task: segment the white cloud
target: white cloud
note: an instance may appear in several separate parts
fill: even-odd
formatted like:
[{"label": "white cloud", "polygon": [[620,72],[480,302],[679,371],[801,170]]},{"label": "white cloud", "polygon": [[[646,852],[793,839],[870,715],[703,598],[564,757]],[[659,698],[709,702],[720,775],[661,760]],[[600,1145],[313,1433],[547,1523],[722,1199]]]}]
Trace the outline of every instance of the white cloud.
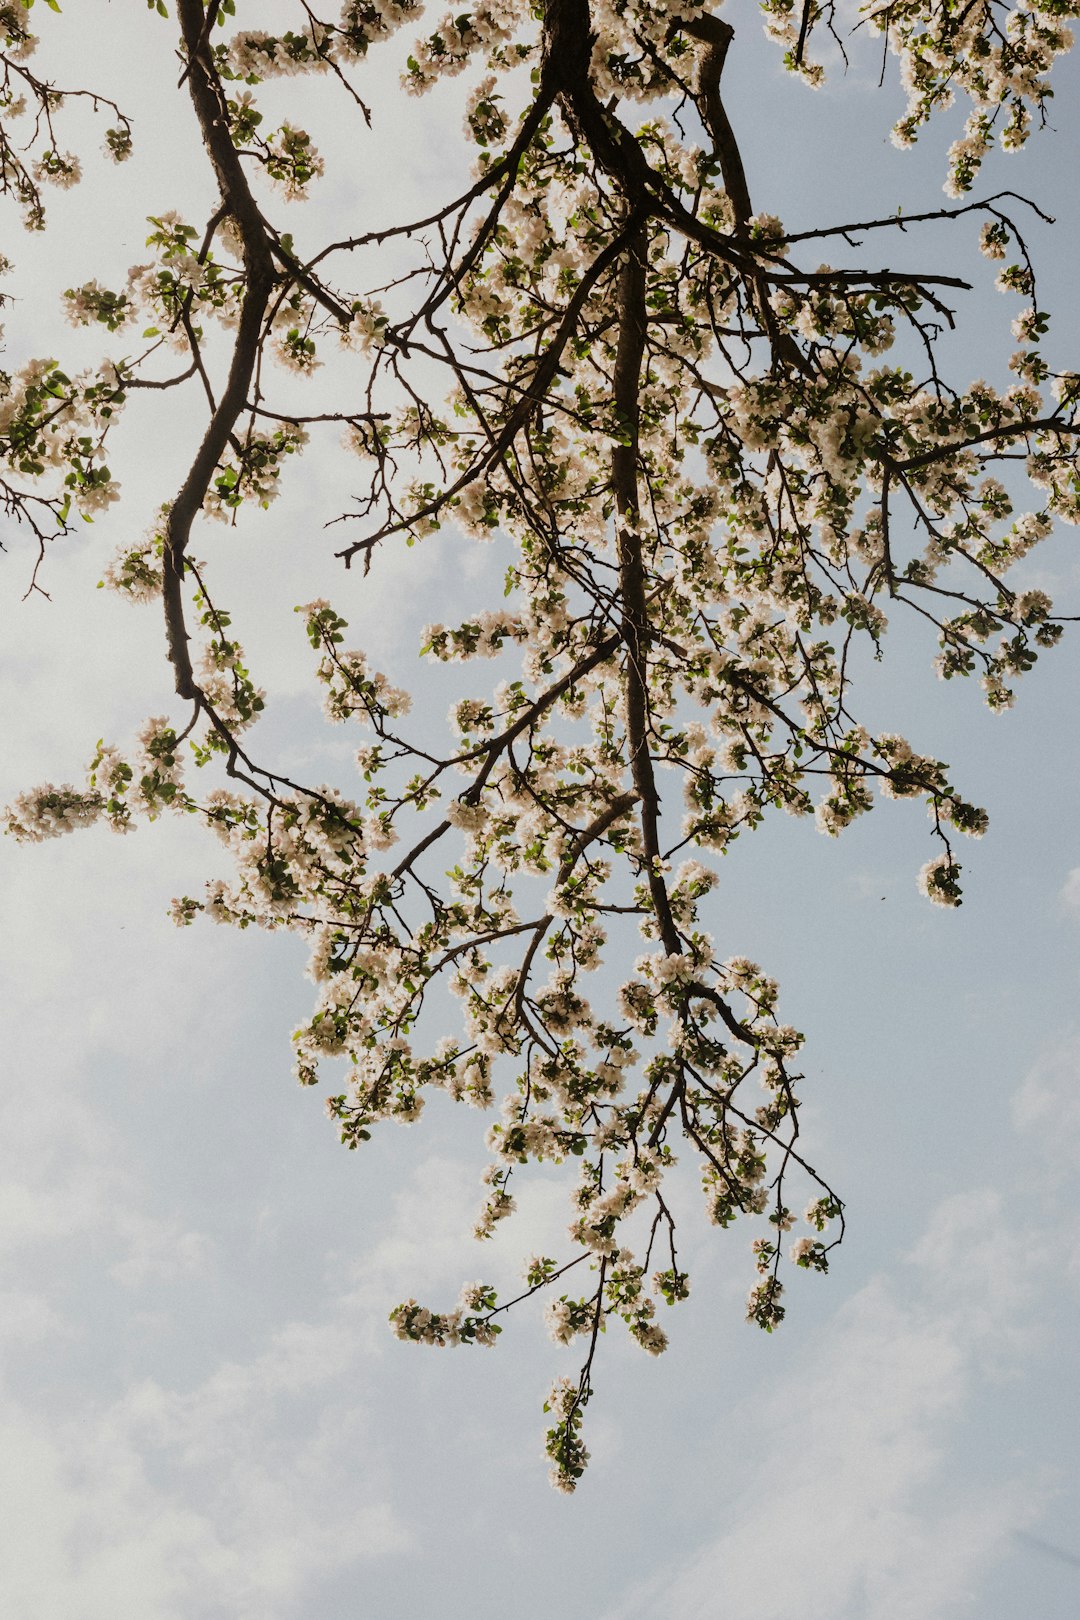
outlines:
[{"label": "white cloud", "polygon": [[1013,1101],[1013,1115],[1017,1127],[1037,1137],[1044,1162],[1064,1173],[1075,1173],[1080,1142],[1080,1035],[1061,1040],[1043,1053],[1027,1074]]},{"label": "white cloud", "polygon": [[[259,1335],[247,1355],[231,1349],[188,1385],[181,1365],[171,1376],[139,1377],[104,1399],[91,1383],[74,1385],[59,1405],[0,1398],[0,1609],[45,1620],[115,1620],[117,1602],[144,1620],[295,1620],[324,1582],[354,1578],[362,1595],[365,1563],[408,1556],[415,1535],[390,1502],[396,1491],[389,1447],[397,1439],[382,1410],[399,1374],[405,1390],[445,1364],[442,1357],[402,1351],[389,1369],[379,1351],[396,1347],[385,1321],[387,1307],[412,1289],[451,1302],[462,1279],[489,1272],[491,1251],[470,1238],[481,1189],[473,1167],[441,1156],[418,1161],[389,1202],[375,1242],[326,1247],[311,1260],[325,1278],[317,1311]],[[12,1337],[27,1345],[73,1332],[48,1302],[26,1293],[10,1296]],[[110,1229],[105,1209],[82,1202],[77,1216],[97,1226],[107,1249],[126,1255],[124,1280],[135,1295],[149,1276],[140,1270],[124,1230]],[[543,1187],[508,1254],[533,1235],[562,1189]],[[68,1232],[57,1224],[33,1241],[63,1245]],[[137,1184],[125,1188],[138,1214]]]},{"label": "white cloud", "polygon": [[688,1562],[611,1612],[610,1620],[661,1612],[695,1620],[721,1620],[744,1612],[764,1620],[932,1620],[967,1613],[975,1586],[1007,1548],[1009,1533],[1034,1522],[1042,1505],[1039,1488],[1026,1477],[954,1484],[953,1427],[974,1392],[986,1355],[999,1359],[1029,1302],[1028,1246],[1011,1231],[1000,1200],[990,1192],[948,1198],[936,1208],[910,1261],[910,1287],[876,1278],[845,1304],[819,1336],[811,1356],[755,1414],[744,1413],[757,1442],[756,1459],[731,1495],[738,1504],[718,1536]]},{"label": "white cloud", "polygon": [[42,1295],[27,1289],[5,1289],[0,1292],[0,1343],[29,1345],[55,1338],[70,1331],[62,1319]]},{"label": "white cloud", "polygon": [[167,1459],[147,1450],[143,1432],[147,1413],[130,1400],[66,1423],[48,1425],[9,1409],[0,1416],[0,1496],[6,1533],[0,1542],[0,1588],[6,1613],[50,1620],[115,1620],[119,1607],[142,1620],[188,1620],[194,1615],[232,1620],[276,1620],[310,1581],[403,1548],[406,1539],[400,1523],[367,1484],[357,1481],[356,1458],[363,1444],[363,1419],[346,1407],[292,1444],[285,1434],[271,1453],[259,1456],[258,1399],[281,1393],[272,1368],[266,1366],[222,1403],[219,1379],[187,1399],[182,1427],[189,1442],[201,1437],[192,1454]]},{"label": "white cloud", "polygon": [[1070,870],[1067,876],[1061,892],[1061,899],[1069,909],[1080,911],[1080,865]]},{"label": "white cloud", "polygon": [[[332,1296],[321,1320],[287,1322],[247,1359],[226,1358],[188,1389],[145,1378],[107,1402],[78,1387],[53,1411],[49,1404],[0,1401],[0,1510],[6,1529],[0,1544],[0,1603],[5,1613],[40,1616],[42,1620],[115,1620],[118,1600],[141,1620],[189,1620],[192,1615],[233,1620],[271,1620],[295,1613],[306,1592],[368,1560],[398,1555],[409,1546],[410,1533],[383,1497],[386,1469],[367,1417],[369,1359],[352,1302]],[[12,1335],[28,1341],[68,1330],[41,1300],[18,1296]]]}]

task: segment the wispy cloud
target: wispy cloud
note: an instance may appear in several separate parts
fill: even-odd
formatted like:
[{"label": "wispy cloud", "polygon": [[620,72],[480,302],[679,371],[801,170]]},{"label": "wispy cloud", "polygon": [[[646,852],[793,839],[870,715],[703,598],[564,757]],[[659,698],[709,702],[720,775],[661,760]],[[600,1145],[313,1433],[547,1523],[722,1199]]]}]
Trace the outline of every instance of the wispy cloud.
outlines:
[{"label": "wispy cloud", "polygon": [[[0,1541],[0,1593],[5,1613],[49,1616],[47,1620],[115,1620],[117,1602],[148,1620],[188,1620],[194,1614],[226,1620],[275,1620],[303,1612],[306,1593],[370,1561],[403,1554],[411,1533],[388,1500],[389,1470],[370,1416],[371,1359],[358,1298],[327,1284],[322,1315],[311,1321],[294,1320],[263,1336],[250,1355],[223,1358],[193,1384],[143,1377],[110,1401],[76,1388],[56,1406],[0,1397],[0,1507],[6,1530]],[[26,1343],[69,1330],[43,1299],[12,1295],[11,1336]],[[408,1193],[388,1222],[383,1259],[408,1253]]]},{"label": "wispy cloud", "polygon": [[[358,1485],[356,1462],[365,1441],[362,1415],[347,1406],[294,1437],[281,1419],[296,1371],[296,1348],[288,1335],[243,1376],[231,1379],[221,1373],[186,1398],[141,1392],[93,1415],[51,1425],[9,1408],[0,1415],[0,1492],[6,1532],[0,1543],[0,1585],[6,1613],[60,1620],[114,1620],[118,1610],[156,1620],[187,1620],[193,1615],[241,1620],[276,1620],[308,1584],[368,1559],[402,1550],[406,1532],[366,1480]],[[266,1413],[273,1406],[275,1435],[267,1435]]]},{"label": "wispy cloud", "polygon": [[1029,1071],[1013,1100],[1013,1117],[1018,1128],[1038,1138],[1045,1166],[1060,1175],[1075,1175],[1080,1158],[1080,1033],[1062,1038],[1047,1048]]},{"label": "wispy cloud", "polygon": [[1017,1234],[997,1193],[982,1191],[948,1197],[935,1208],[902,1274],[874,1279],[843,1306],[818,1336],[811,1358],[755,1414],[743,1413],[757,1441],[755,1459],[729,1498],[738,1504],[708,1545],[611,1611],[608,1620],[630,1620],[657,1612],[710,1620],[751,1612],[761,1620],[933,1620],[968,1612],[976,1588],[1007,1550],[1010,1533],[1036,1522],[1046,1499],[1044,1482],[1022,1475],[980,1479],[956,1464],[961,1425],[989,1363],[997,1372],[1027,1344],[1025,1324],[1044,1277],[1031,1264],[1034,1233]]}]

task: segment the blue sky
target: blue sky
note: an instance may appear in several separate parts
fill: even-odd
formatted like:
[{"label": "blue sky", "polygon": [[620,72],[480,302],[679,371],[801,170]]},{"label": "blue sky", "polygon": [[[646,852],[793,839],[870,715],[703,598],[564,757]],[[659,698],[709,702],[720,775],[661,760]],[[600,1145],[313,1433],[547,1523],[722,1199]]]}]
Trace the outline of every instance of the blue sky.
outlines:
[{"label": "blue sky", "polygon": [[[828,1278],[795,1278],[782,1331],[767,1339],[740,1320],[751,1269],[745,1237],[686,1223],[695,1293],[670,1321],[671,1349],[656,1362],[612,1334],[588,1417],[593,1464],[575,1499],[552,1494],[541,1455],[543,1391],[572,1361],[533,1319],[512,1323],[496,1351],[425,1352],[394,1341],[384,1317],[401,1296],[452,1302],[461,1280],[507,1265],[565,1219],[557,1177],[539,1175],[491,1260],[469,1239],[483,1158],[476,1121],[433,1106],[416,1130],[387,1129],[359,1155],[342,1152],[318,1102],[290,1081],[288,1035],[310,1003],[296,942],[171,927],[167,902],[219,869],[219,850],[186,822],[0,850],[4,1084],[0,1097],[0,1346],[0,1609],[20,1620],[382,1620],[398,1614],[545,1617],[862,1620],[1071,1618],[1080,1584],[1073,1355],[1078,1333],[1080,1094],[1077,644],[1065,645],[1022,682],[1016,710],[1000,718],[933,678],[925,643],[898,625],[881,668],[867,668],[867,717],[951,761],[967,796],[991,809],[991,832],[967,854],[966,905],[954,914],[927,907],[913,880],[927,854],[925,818],[909,805],[884,805],[835,843],[789,820],[735,846],[715,895],[715,935],[779,976],[784,1012],[809,1033],[804,1132],[848,1202],[852,1231]],[[167,399],[128,425],[116,461],[125,503],[48,564],[52,601],[20,601],[29,563],[14,543],[4,558],[0,658],[6,691],[2,797],[43,779],[73,780],[101,734],[118,737],[171,703],[156,609],[136,610],[93,588],[115,544],[143,527],[176,482],[198,420]],[[314,450],[271,511],[205,542],[273,704],[267,728],[294,763],[348,772],[351,747],[321,726],[294,602],[329,594],[392,677],[407,681],[419,623],[469,600],[503,564],[448,537],[418,553],[385,554],[368,580],[342,576],[319,527],[337,458]],[[61,326],[58,291],[138,258],[145,215],[170,206],[197,212],[210,195],[160,21],[97,4],[80,17],[44,18],[70,78],[90,52],[147,135],[130,169],[57,199],[55,236],[13,239],[7,362],[54,347],[89,357],[98,343]],[[795,224],[937,199],[944,143],[902,156],[883,141],[894,103],[862,68],[815,97],[791,84],[732,8],[753,73],[730,73],[730,115],[747,137],[754,202]],[[1075,360],[1076,69],[1064,64],[1054,131],[986,179],[1034,192],[1062,221],[1038,237],[1061,352]],[[392,84],[357,166],[330,174],[321,208],[375,217],[430,192],[451,166],[437,105],[391,125]],[[986,292],[952,348],[959,374],[1002,376],[1012,303]],[[1025,582],[1080,602],[1074,534],[1066,530],[1028,561]],[[952,226],[921,240],[919,262],[992,277]]]}]

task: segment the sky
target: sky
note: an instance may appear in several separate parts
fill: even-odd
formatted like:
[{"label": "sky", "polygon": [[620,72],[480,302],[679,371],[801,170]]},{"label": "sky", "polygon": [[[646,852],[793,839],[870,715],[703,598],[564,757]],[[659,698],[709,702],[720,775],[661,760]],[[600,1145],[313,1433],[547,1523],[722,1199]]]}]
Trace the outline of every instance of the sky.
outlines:
[{"label": "sky", "polygon": [[[714,932],[780,978],[784,1013],[809,1032],[803,1134],[847,1200],[851,1232],[828,1277],[794,1277],[783,1329],[767,1338],[741,1321],[751,1270],[745,1234],[686,1224],[693,1297],[666,1320],[672,1347],[656,1361],[612,1333],[586,1422],[593,1463],[574,1499],[551,1492],[542,1455],[543,1392],[574,1355],[547,1342],[538,1314],[511,1323],[496,1350],[427,1351],[395,1341],[384,1318],[403,1296],[451,1304],[462,1280],[508,1265],[564,1220],[560,1178],[539,1173],[491,1258],[470,1239],[484,1156],[476,1121],[434,1104],[416,1129],[386,1128],[359,1154],[342,1151],[319,1103],[290,1080],[289,1034],[310,1007],[297,941],[170,925],[168,901],[221,870],[218,847],[187,822],[162,822],[121,840],[102,830],[33,848],[0,841],[0,1116],[0,1612],[23,1620],[390,1620],[404,1613],[470,1616],[804,1620],[1072,1620],[1080,1587],[1075,1346],[1080,1328],[1080,845],[1076,817],[1080,653],[1074,637],[1021,682],[1016,709],[997,718],[929,672],[931,647],[900,627],[882,664],[864,670],[867,723],[903,730],[991,814],[991,833],[966,853],[966,904],[956,913],[927,907],[913,878],[927,856],[925,819],[909,805],[884,806],[834,842],[788,819],[738,843],[715,894]],[[130,414],[114,457],[125,500],[48,560],[45,598],[23,599],[31,559],[12,534],[0,562],[0,673],[5,691],[0,800],[42,780],[76,780],[99,735],[125,739],[147,714],[173,712],[156,608],[137,609],[94,587],[116,544],[142,529],[178,482],[200,418],[168,397]],[[318,445],[293,469],[273,510],[202,540],[271,702],[265,734],[294,766],[347,772],[354,741],[323,728],[294,602],[329,595],[383,668],[408,679],[421,623],[465,607],[506,563],[447,534],[418,552],[386,552],[366,581],[333,561],[340,461]],[[90,1],[40,23],[62,81],[87,70],[136,115],[136,158],[56,198],[54,231],[32,240],[10,227],[6,366],[46,350],[89,360],[101,344],[61,325],[58,293],[94,274],[107,283],[139,256],[149,213],[208,211],[212,190],[176,80],[169,25],[138,9]],[[785,80],[747,5],[728,72],[729,114],[745,140],[754,202],[790,223],[936,202],[945,141],[899,155],[884,138],[898,99],[862,60],[817,96]],[[379,221],[430,195],[462,166],[452,94],[402,114],[392,72],[374,64],[371,135],[341,131],[314,221]],[[1075,356],[1077,69],[1065,63],[1052,128],[986,180],[1028,190],[1061,219],[1035,234],[1062,353]],[[961,375],[1001,377],[1011,307],[993,293],[975,293],[950,353]],[[1023,582],[1080,601],[1074,533],[1064,530],[1027,562]],[[954,226],[918,244],[922,262],[983,273]]]}]

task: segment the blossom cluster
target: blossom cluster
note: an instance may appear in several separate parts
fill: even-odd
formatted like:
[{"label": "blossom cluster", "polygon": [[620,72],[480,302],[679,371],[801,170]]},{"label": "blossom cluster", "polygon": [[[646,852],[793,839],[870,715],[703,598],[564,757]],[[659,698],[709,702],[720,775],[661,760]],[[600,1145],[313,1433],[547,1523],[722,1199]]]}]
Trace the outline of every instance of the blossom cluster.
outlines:
[{"label": "blossom cluster", "polygon": [[[294,1034],[296,1079],[311,1088],[334,1066],[326,1110],[351,1150],[386,1122],[417,1123],[433,1091],[491,1114],[476,1238],[487,1242],[514,1213],[519,1180],[538,1164],[570,1170],[567,1260],[533,1256],[518,1300],[476,1282],[445,1312],[406,1299],[390,1315],[398,1338],[427,1345],[494,1344],[502,1311],[543,1292],[550,1338],[586,1359],[551,1389],[546,1447],[557,1488],[572,1491],[589,1460],[582,1436],[599,1333],[618,1322],[649,1356],[669,1342],[658,1315],[688,1297],[669,1185],[690,1177],[714,1227],[748,1229],[752,1259],[746,1317],[769,1333],[785,1318],[783,1265],[822,1274],[843,1231],[843,1205],[799,1147],[801,1033],[781,1014],[779,986],[765,968],[714,937],[722,857],[776,811],[813,821],[831,839],[880,805],[924,807],[933,852],[915,881],[927,900],[951,908],[963,897],[954,836],[981,837],[989,819],[918,740],[860,722],[852,680],[861,653],[880,658],[905,613],[935,625],[941,679],[977,678],[995,711],[1063,628],[1047,593],[1010,573],[1059,523],[1080,523],[1076,371],[1055,371],[1042,351],[1050,326],[1019,231],[997,204],[971,213],[983,255],[1002,264],[996,285],[1018,300],[1010,381],[943,381],[933,360],[944,304],[935,279],[862,267],[846,231],[843,264],[819,263],[813,233],[753,207],[715,107],[731,29],[690,0],[552,0],[540,18],[521,0],[490,0],[432,22],[412,0],[348,0],[331,21],[299,6],[294,30],[237,29],[197,60],[223,112],[207,136],[219,172],[268,177],[294,202],[323,171],[314,137],[291,121],[266,134],[258,94],[263,79],[359,74],[366,52],[409,25],[401,79],[410,94],[462,75],[465,138],[477,151],[476,182],[442,211],[397,231],[416,263],[388,286],[376,233],[303,263],[250,190],[229,196],[204,228],[171,211],[151,219],[150,255],[117,290],[90,279],[64,295],[68,320],[115,336],[139,325],[151,349],[73,380],[50,360],[0,378],[0,457],[24,478],[57,477],[86,516],[116,497],[104,437],[137,380],[178,386],[152,369],[172,350],[203,380],[213,341],[232,346],[228,400],[212,398],[206,475],[106,566],[103,583],[134,601],[162,598],[177,684],[194,713],[150,718],[126,753],[100,743],[83,789],[47,784],[9,807],[7,830],[31,842],[104,820],[120,831],[168,812],[200,815],[222,846],[227,873],[174,903],[174,918],[291,932],[306,941],[315,1006]],[[208,571],[187,546],[190,523],[272,503],[287,467],[325,421],[347,441],[362,537],[342,549],[346,562],[455,527],[503,555],[504,598],[425,628],[419,649],[451,691],[446,744],[411,729],[409,692],[347,641],[345,616],[325,597],[299,607],[328,721],[363,728],[356,781],[302,784],[258,762],[249,734],[267,703]],[[951,191],[965,193],[990,144],[1017,147],[1046,97],[1045,71],[1069,44],[1061,0],[959,10],[900,0],[869,17],[898,54],[911,102],[896,135],[905,144],[958,88],[975,108],[951,159]],[[764,23],[798,75],[821,82],[808,45],[826,12],[767,0]],[[332,347],[354,378],[342,409],[305,417],[296,397]],[[50,147],[39,160],[59,184],[78,167]],[[436,360],[448,376],[445,401],[429,399]],[[800,1227],[792,1182],[812,1191]],[[573,61],[551,41],[588,42]]]}]

